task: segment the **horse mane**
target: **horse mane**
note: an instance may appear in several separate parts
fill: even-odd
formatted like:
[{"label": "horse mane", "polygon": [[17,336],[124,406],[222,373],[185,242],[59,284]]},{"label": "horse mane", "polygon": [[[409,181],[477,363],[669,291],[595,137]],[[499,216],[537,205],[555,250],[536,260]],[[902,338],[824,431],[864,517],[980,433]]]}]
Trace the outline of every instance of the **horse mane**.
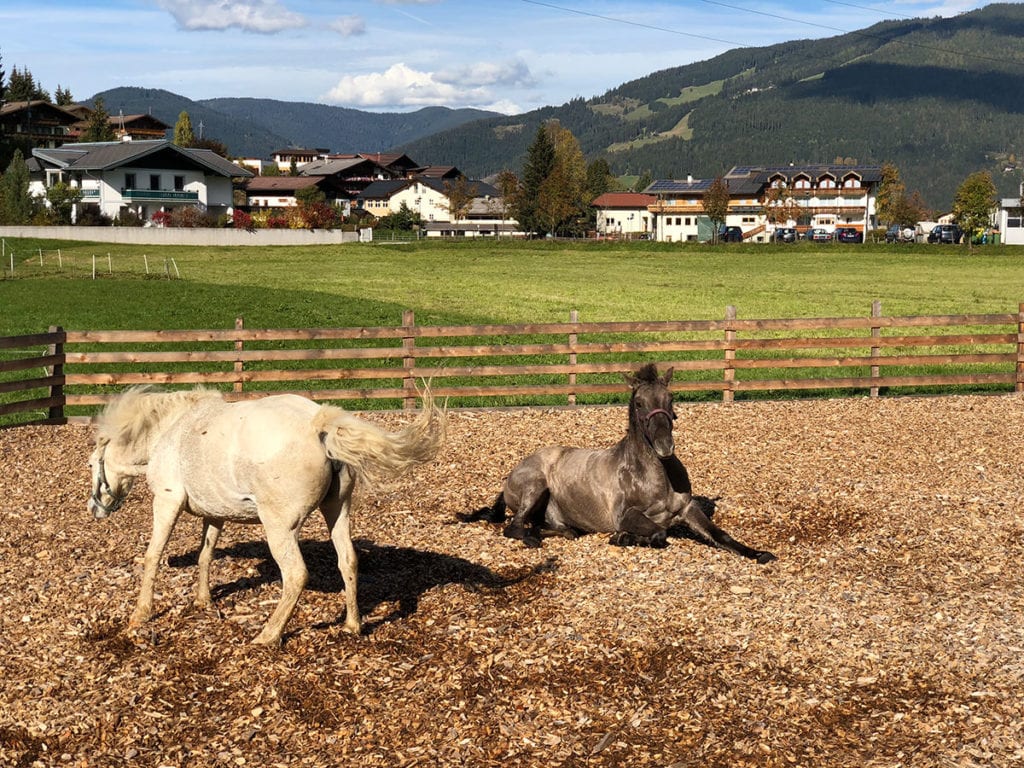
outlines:
[{"label": "horse mane", "polygon": [[170,415],[177,415],[200,400],[213,397],[222,398],[221,392],[200,388],[190,390],[167,392],[156,390],[148,386],[139,386],[129,388],[112,399],[95,420],[97,444],[118,441],[130,448],[150,434]]},{"label": "horse mane", "polygon": [[634,377],[636,380],[644,383],[658,383],[660,380],[656,365],[655,363],[651,363],[647,363],[634,373]]}]

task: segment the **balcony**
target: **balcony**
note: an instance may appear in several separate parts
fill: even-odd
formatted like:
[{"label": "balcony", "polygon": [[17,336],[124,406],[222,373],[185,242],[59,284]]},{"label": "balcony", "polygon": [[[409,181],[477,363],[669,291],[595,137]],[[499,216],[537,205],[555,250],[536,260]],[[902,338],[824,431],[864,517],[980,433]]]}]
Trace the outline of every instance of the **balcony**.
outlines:
[{"label": "balcony", "polygon": [[122,199],[134,201],[165,202],[199,202],[199,192],[140,189],[130,188],[121,190]]}]

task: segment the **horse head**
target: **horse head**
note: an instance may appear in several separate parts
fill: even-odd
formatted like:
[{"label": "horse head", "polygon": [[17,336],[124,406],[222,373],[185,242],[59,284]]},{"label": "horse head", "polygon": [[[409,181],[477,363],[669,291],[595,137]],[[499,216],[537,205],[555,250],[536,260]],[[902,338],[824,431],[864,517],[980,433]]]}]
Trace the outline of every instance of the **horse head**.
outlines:
[{"label": "horse head", "polygon": [[92,492],[88,502],[88,509],[95,519],[103,519],[117,511],[123,503],[134,483],[134,475],[123,472],[116,444],[100,438],[89,460],[92,476]]},{"label": "horse head", "polygon": [[649,362],[634,374],[626,374],[625,378],[632,388],[630,403],[630,431],[638,433],[651,447],[660,458],[666,458],[674,454],[673,424],[676,418],[673,408],[673,396],[668,387],[673,374],[673,368],[668,369],[659,377],[656,366]]}]

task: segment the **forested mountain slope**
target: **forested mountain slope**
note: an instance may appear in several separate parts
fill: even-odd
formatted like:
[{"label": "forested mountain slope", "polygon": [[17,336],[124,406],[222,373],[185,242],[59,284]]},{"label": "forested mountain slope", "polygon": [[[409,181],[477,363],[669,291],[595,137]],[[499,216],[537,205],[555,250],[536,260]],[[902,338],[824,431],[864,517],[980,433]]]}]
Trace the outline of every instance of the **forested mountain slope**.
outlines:
[{"label": "forested mountain slope", "polygon": [[511,117],[490,118],[404,144],[401,149],[414,157],[451,162],[473,175],[484,176],[507,167],[517,171],[541,121],[556,118],[576,135],[588,159],[605,156],[616,174],[639,174],[648,169],[655,177],[714,177],[734,165],[834,162],[844,158],[863,163],[896,163],[910,191],[918,190],[931,207],[946,210],[960,182],[973,171],[990,170],[1002,194],[1017,196],[1022,177],[1019,161],[1024,140],[1024,4],[998,4],[952,18],[885,22],[860,31],[826,39],[794,41],[768,47],[736,49],[706,61],[658,72],[612,89],[601,96]]}]

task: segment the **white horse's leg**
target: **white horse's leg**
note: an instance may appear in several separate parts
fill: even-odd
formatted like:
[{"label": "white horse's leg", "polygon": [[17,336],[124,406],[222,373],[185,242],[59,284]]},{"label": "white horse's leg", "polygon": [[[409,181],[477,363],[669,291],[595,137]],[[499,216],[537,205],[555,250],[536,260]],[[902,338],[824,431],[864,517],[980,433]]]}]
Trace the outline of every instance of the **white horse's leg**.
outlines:
[{"label": "white horse's leg", "polygon": [[339,570],[342,576],[345,590],[346,610],[344,630],[358,635],[361,630],[361,618],[358,605],[357,584],[358,561],[351,537],[350,524],[351,484],[346,481],[347,489],[342,498],[329,496],[320,506],[337,554]]},{"label": "white horse's leg", "polygon": [[158,496],[154,499],[153,510],[153,528],[151,538],[144,557],[144,567],[139,597],[134,611],[129,621],[129,627],[136,627],[146,622],[152,615],[155,578],[161,557],[172,532],[181,510],[181,506],[176,499],[162,498]]},{"label": "white horse's leg", "polygon": [[211,562],[213,558],[215,547],[223,528],[223,521],[208,519],[203,520],[202,544],[198,559],[198,577],[195,600],[196,607],[205,610],[211,608],[212,602],[209,574]]},{"label": "white horse's leg", "polygon": [[261,632],[252,642],[259,644],[275,645],[280,643],[284,628],[292,614],[298,599],[307,582],[308,574],[298,543],[299,532],[302,527],[297,523],[293,526],[264,520],[268,543],[271,553],[281,572],[282,580],[282,595],[271,616]]}]

